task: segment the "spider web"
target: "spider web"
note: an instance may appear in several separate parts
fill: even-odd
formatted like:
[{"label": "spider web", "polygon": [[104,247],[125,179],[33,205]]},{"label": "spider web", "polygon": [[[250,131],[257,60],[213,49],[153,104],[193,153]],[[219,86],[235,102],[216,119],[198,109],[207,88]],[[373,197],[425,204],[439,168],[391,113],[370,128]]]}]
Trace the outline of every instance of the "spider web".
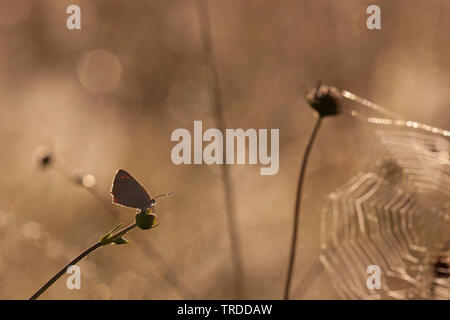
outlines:
[{"label": "spider web", "polygon": [[[450,180],[449,142],[446,138],[412,129],[393,129],[389,130],[377,130],[375,135],[379,138],[378,154],[383,156],[366,172],[358,175],[328,196],[327,203],[321,218],[321,252],[320,259],[339,296],[344,299],[394,299],[427,298],[450,299],[450,286],[448,274],[448,251]],[[370,275],[365,271],[369,265],[378,265],[381,271],[381,289],[368,289],[366,282]],[[441,262],[438,273],[435,265],[438,256]]]},{"label": "spider web", "polygon": [[450,194],[450,159],[449,161],[450,149],[449,144],[447,140],[443,138],[420,133],[412,131],[379,130],[375,132],[385,147],[389,155],[395,159],[398,165],[402,168],[405,175],[412,184],[418,193],[435,193],[442,194],[442,199],[449,200]]}]

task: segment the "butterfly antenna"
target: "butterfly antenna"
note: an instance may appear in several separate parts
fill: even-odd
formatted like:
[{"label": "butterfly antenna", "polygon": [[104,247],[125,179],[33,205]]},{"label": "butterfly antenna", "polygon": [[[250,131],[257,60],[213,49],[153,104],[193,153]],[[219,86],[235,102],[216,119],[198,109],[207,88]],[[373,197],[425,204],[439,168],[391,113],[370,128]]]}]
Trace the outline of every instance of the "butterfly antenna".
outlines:
[{"label": "butterfly antenna", "polygon": [[156,196],[155,195],[155,199],[160,198],[158,197],[169,196],[171,195],[175,192],[167,192],[169,193],[160,194]]}]

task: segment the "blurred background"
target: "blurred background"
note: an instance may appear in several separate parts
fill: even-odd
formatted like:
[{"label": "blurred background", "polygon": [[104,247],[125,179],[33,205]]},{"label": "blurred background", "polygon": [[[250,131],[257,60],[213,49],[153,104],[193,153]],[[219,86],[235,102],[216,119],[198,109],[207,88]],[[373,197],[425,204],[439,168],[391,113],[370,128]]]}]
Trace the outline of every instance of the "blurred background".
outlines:
[{"label": "blurred background", "polygon": [[[67,290],[64,276],[41,297],[49,299],[177,299],[189,297],[212,299],[234,298],[230,245],[226,225],[226,204],[220,166],[174,165],[171,161],[171,134],[174,129],[186,128],[192,132],[194,120],[202,120],[204,129],[218,126],[202,50],[201,33],[196,2],[183,0],[103,0],[91,1],[61,0],[0,0],[0,164],[4,172],[0,178],[0,299],[27,299],[60,268],[120,222],[127,224],[134,221],[134,209],[112,206],[109,192],[114,172],[121,167],[134,175],[152,194],[175,191],[172,197],[160,199],[156,206],[161,225],[148,231],[135,230],[127,237],[135,243],[124,246],[109,246],[95,252],[79,263],[82,271],[82,290]],[[257,165],[235,165],[229,167],[243,263],[242,296],[249,299],[280,299],[282,295],[286,272],[297,176],[303,151],[313,125],[314,116],[305,99],[306,91],[319,81],[356,93],[408,118],[449,130],[450,70],[450,2],[443,0],[430,2],[415,0],[379,1],[209,0],[213,54],[217,63],[226,128],[280,128],[280,170],[275,176],[261,176]],[[305,185],[294,287],[318,257],[320,250],[320,215],[326,195],[366,168],[371,159],[368,151],[375,142],[373,128],[353,117],[344,116],[325,120],[310,159]],[[317,279],[300,298],[313,299],[338,298],[325,272],[318,270]],[[381,30],[368,30],[366,7],[375,3],[381,7]],[[81,30],[68,30],[66,9],[71,3],[81,7]],[[45,168],[37,162],[36,150],[43,145],[48,146],[52,159]],[[74,169],[93,176],[77,184],[66,178]],[[181,290],[166,278],[167,265],[186,289]],[[155,249],[161,255],[151,259]],[[153,251],[145,252],[149,243]]]}]

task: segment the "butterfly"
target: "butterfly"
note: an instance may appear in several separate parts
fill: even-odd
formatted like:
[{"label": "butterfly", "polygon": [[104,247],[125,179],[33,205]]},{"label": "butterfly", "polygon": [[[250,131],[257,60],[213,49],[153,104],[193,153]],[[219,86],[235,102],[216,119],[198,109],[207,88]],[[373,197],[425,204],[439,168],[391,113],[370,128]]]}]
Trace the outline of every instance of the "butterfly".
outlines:
[{"label": "butterfly", "polygon": [[112,185],[111,193],[113,197],[113,203],[124,206],[138,209],[142,212],[145,212],[149,210],[153,210],[157,198],[173,194],[173,192],[157,195],[153,200],[150,196],[146,189],[130,174],[122,169],[119,169],[116,173]]}]

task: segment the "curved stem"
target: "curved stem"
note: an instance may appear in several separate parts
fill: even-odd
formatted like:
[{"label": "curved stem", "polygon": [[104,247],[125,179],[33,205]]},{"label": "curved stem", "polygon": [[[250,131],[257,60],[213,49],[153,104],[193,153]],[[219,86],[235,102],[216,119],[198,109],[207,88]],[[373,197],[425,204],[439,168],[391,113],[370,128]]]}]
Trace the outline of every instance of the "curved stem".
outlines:
[{"label": "curved stem", "polygon": [[[218,67],[214,56],[211,38],[211,27],[208,0],[197,0],[197,9],[203,49],[203,57],[205,65],[209,67],[209,79],[211,92],[211,104],[215,107],[217,125],[223,133],[226,127],[222,99],[221,91],[219,83]],[[222,165],[222,174],[225,199],[228,235],[230,242],[232,264],[233,264],[235,295],[235,299],[242,299],[243,267],[239,236],[238,231],[238,225],[235,213],[236,211],[234,199],[234,194],[228,165]]]},{"label": "curved stem", "polygon": [[111,240],[105,244],[109,244],[113,242],[115,240],[121,237],[136,227],[138,225],[135,223],[132,224],[126,227],[114,234],[109,238]]},{"label": "curved stem", "polygon": [[291,242],[290,253],[287,276],[285,285],[284,298],[286,301],[289,297],[289,293],[291,284],[293,268],[295,263],[295,257],[297,240],[301,206],[301,201],[303,185],[304,177],[307,165],[310,152],[314,143],[315,138],[320,127],[321,121],[321,117],[319,116],[316,121],[311,135],[308,142],[303,158],[300,171],[297,188],[295,209],[294,214],[293,230]]},{"label": "curved stem", "polygon": [[[188,288],[172,266],[167,262],[163,256],[153,244],[145,237],[140,234],[136,234],[133,238],[135,244],[139,249],[147,258],[152,265],[157,269],[158,269],[163,278],[176,290],[181,298],[189,300],[197,299],[197,297],[192,290]],[[55,167],[55,171],[60,174],[65,178],[74,183],[78,184],[78,182],[73,179],[73,173],[76,171],[72,165],[68,163],[62,158],[59,157],[55,159],[60,163],[60,167]],[[84,187],[81,183],[83,187],[95,197],[97,201],[103,205],[107,211],[112,213],[117,220],[119,217],[119,213],[111,204],[111,202],[106,201],[99,193],[97,189]]]},{"label": "curved stem", "polygon": [[29,300],[35,300],[63,275],[65,274],[69,266],[74,265],[92,252],[101,247],[105,245],[110,244],[115,240],[119,238],[136,227],[136,223],[134,223],[119,231],[110,237],[108,242],[103,242],[99,241],[87,249],[74,259],[67,264],[46,283],[34,294],[30,298]]}]

